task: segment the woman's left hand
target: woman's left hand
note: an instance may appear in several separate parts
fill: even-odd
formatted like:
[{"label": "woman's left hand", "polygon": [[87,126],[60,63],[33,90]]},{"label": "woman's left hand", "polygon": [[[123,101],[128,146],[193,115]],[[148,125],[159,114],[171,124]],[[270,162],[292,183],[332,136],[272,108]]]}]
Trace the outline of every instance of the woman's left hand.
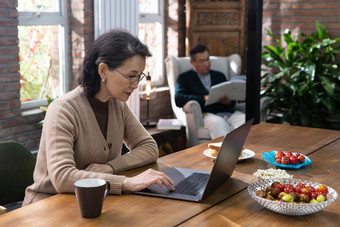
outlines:
[{"label": "woman's left hand", "polygon": [[97,172],[104,173],[113,174],[113,170],[111,166],[107,164],[101,164],[93,163],[89,165],[85,170],[93,172]]}]

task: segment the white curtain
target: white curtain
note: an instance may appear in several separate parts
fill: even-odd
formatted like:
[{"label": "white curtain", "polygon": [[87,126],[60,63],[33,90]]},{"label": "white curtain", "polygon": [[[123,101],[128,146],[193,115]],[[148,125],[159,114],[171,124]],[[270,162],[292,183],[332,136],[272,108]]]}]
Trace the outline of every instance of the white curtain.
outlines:
[{"label": "white curtain", "polygon": [[[129,31],[134,35],[138,36],[139,12],[139,0],[94,0],[94,26],[95,38],[96,38],[107,31],[114,28],[121,28],[125,29]],[[140,114],[140,101],[138,92],[137,88],[130,97],[127,102],[130,107],[135,114],[139,120]]]}]

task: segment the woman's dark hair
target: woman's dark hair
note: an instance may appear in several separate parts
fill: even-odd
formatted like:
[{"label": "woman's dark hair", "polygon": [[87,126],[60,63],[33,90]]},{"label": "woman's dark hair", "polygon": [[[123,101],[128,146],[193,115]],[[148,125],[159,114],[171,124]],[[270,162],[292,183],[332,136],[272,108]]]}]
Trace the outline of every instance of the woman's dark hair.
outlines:
[{"label": "woman's dark hair", "polygon": [[147,46],[141,42],[138,38],[126,31],[121,29],[114,29],[102,35],[95,40],[93,44],[88,50],[82,64],[82,71],[80,77],[78,78],[78,82],[84,89],[85,93],[88,97],[92,97],[99,91],[101,80],[100,76],[98,72],[98,67],[101,62],[107,64],[110,69],[118,68],[119,66],[123,65],[126,60],[136,55],[145,56],[143,57],[152,56]]},{"label": "woman's dark hair", "polygon": [[210,53],[209,49],[204,45],[202,44],[198,44],[196,45],[190,49],[189,54],[192,61],[195,61],[196,54],[198,53],[202,53],[206,51],[208,51]]}]

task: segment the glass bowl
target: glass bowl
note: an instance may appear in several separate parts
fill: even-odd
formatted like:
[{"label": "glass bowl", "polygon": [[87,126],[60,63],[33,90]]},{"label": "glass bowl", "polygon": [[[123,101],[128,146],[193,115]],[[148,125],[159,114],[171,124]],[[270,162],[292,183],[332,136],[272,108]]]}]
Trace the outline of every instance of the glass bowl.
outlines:
[{"label": "glass bowl", "polygon": [[297,179],[271,179],[269,180],[259,180],[252,184],[248,186],[248,192],[252,197],[254,199],[261,205],[268,209],[281,214],[298,216],[302,215],[306,215],[315,213],[325,208],[337,199],[338,193],[332,188],[326,185],[325,185],[328,189],[327,200],[323,202],[317,203],[295,203],[281,202],[270,200],[265,199],[256,195],[257,190],[263,190],[269,186],[275,181],[279,181],[282,185],[288,183],[294,186],[301,182],[307,186],[311,186],[316,187],[322,183],[317,183],[309,181]]}]

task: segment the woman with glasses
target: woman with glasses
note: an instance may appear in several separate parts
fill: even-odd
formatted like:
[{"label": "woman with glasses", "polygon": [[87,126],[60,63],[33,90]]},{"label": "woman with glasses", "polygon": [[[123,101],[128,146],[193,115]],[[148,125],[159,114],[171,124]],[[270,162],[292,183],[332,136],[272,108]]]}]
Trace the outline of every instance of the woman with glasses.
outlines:
[{"label": "woman with glasses", "polygon": [[[156,143],[132,112],[126,102],[144,76],[145,61],[151,54],[146,46],[129,33],[123,30],[113,30],[99,37],[88,50],[82,65],[82,72],[78,80],[79,86],[50,104],[45,118],[34,176],[34,183],[26,189],[24,205],[32,203],[58,193],[74,193],[74,181],[85,178],[100,178],[110,182],[110,194],[120,194],[125,191],[139,191],[153,184],[164,185],[170,190],[174,190],[172,180],[163,173],[150,169],[134,177],[128,177],[116,174],[123,171],[145,165],[156,161],[158,157],[158,151]],[[130,150],[127,154],[121,155],[123,141]]]}]

